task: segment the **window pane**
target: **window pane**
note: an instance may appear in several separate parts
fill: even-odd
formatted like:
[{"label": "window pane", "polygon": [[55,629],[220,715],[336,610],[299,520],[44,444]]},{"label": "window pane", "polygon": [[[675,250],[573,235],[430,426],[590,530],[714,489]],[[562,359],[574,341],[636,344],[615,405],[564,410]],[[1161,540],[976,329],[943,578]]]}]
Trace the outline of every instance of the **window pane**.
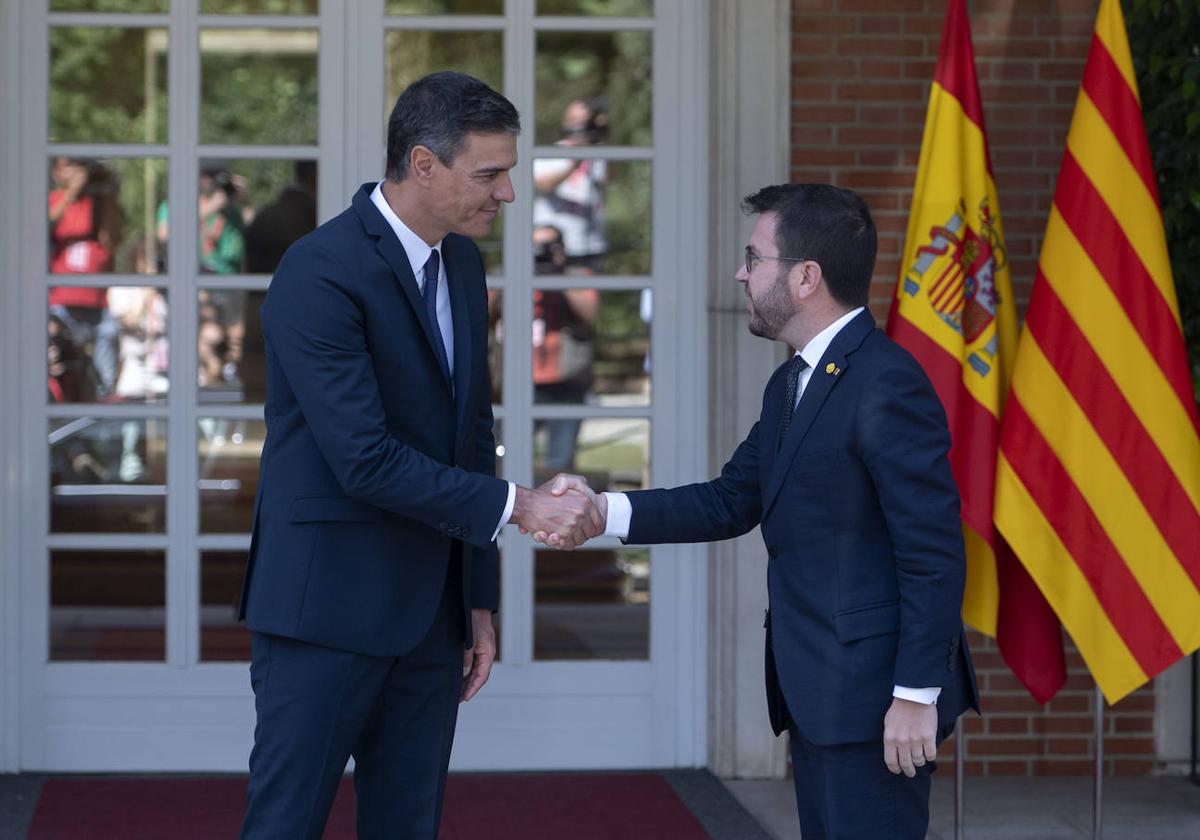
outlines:
[{"label": "window pane", "polygon": [[488,340],[488,358],[491,387],[492,403],[498,405],[503,403],[503,351],[504,333],[503,310],[503,290],[488,288],[489,329]]},{"label": "window pane", "polygon": [[268,15],[315,15],[319,13],[319,0],[200,0],[200,10],[202,14],[245,14]]},{"label": "window pane", "polygon": [[49,31],[49,141],[54,142],[89,143],[167,143],[167,31],[162,29],[102,27],[51,27]]},{"label": "window pane", "polygon": [[200,502],[200,533],[250,533],[253,522],[253,512],[259,473],[259,462],[266,434],[265,423],[260,420],[217,418],[198,419],[198,486]]},{"label": "window pane", "polygon": [[555,418],[534,421],[534,485],[540,485],[562,471],[583,475],[594,490],[623,491],[643,489],[649,486],[650,441],[650,424],[648,420],[632,418],[602,418],[576,419]]},{"label": "window pane", "polygon": [[165,529],[166,501],[166,421],[162,419],[97,418],[85,417],[72,419],[50,419],[49,424],[50,500],[50,532],[55,533],[163,533]]},{"label": "window pane", "polygon": [[534,657],[539,660],[576,659],[644,660],[649,658],[650,590],[650,558],[648,549],[592,549],[585,547],[569,553],[545,550],[536,551],[535,558]]},{"label": "window pane", "polygon": [[618,16],[651,16],[653,12],[653,0],[536,0],[536,14],[543,15]]},{"label": "window pane", "polygon": [[102,159],[68,157],[51,158],[48,164],[47,218],[49,243],[48,270],[55,274],[133,273],[157,274],[165,271],[165,227],[160,231],[159,216],[166,216],[167,161],[163,158]]},{"label": "window pane", "polygon": [[318,138],[318,74],[317,67],[318,33],[314,30],[211,29],[200,32],[201,57],[200,143],[239,144],[314,145]]},{"label": "window pane", "polygon": [[594,289],[543,289],[533,291],[532,371],[535,402],[540,404],[609,405],[650,405],[650,323],[652,315],[652,293],[649,289],[628,291],[601,291]]},{"label": "window pane", "polygon": [[613,144],[643,146],[651,143],[651,32],[539,32],[536,41],[536,143],[542,146],[566,140],[573,145]]},{"label": "window pane", "polygon": [[133,13],[164,13],[169,11],[169,0],[51,0],[49,10],[53,12]]},{"label": "window pane", "polygon": [[236,619],[247,555],[246,551],[206,551],[200,553],[201,575],[200,636],[200,660],[245,662],[250,660],[250,635],[246,627]]},{"label": "window pane", "polygon": [[49,657],[50,661],[161,661],[165,659],[165,557],[162,551],[116,550],[112,551],[58,551],[50,552]]},{"label": "window pane", "polygon": [[266,390],[265,347],[260,324],[260,311],[266,292],[231,289],[203,289],[198,292],[198,316],[197,381],[200,403],[241,403],[260,404],[265,402]]},{"label": "window pane", "polygon": [[534,270],[538,275],[647,275],[651,268],[651,166],[649,161],[607,161],[598,159],[538,158],[532,166],[534,185],[533,218]]},{"label": "window pane", "polygon": [[150,287],[102,287],[56,286],[48,289],[48,318],[47,375],[48,398],[51,403],[108,402],[151,402],[164,400],[168,390],[167,302],[165,289]]},{"label": "window pane", "polygon": [[439,15],[443,14],[474,15],[504,15],[504,0],[387,0],[385,14],[390,15]]}]

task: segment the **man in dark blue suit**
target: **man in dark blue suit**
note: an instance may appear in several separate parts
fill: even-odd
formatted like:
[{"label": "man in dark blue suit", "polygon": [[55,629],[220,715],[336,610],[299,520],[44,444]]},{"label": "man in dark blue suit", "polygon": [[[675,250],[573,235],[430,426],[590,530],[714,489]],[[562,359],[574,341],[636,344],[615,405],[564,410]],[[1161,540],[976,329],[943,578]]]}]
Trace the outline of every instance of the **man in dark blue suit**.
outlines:
[{"label": "man in dark blue suit", "polygon": [[567,549],[602,530],[603,521],[590,501],[519,488],[495,477],[495,447],[487,362],[487,300],[483,262],[470,237],[487,234],[503,202],[511,202],[519,118],[510,102],[475,78],[442,72],[417,81],[400,96],[389,120],[387,178],[360,188],[350,208],[289,248],[277,269],[261,313],[267,360],[267,430],[241,612],[252,632],[251,678],[257,714],[244,838],[319,838],[349,756],[354,756],[359,838],[435,838],[459,703],[471,698],[488,679],[496,649],[491,613],[499,604],[499,576],[494,539],[506,522],[546,531],[552,543]]},{"label": "man in dark blue suit", "polygon": [[[947,459],[950,440],[943,408],[915,359],[877,330],[866,307],[876,252],[876,231],[865,203],[851,191],[815,183],[766,187],[744,201],[747,212],[759,214],[737,279],[747,290],[751,332],[801,349],[768,380],[760,419],[714,481],[672,489],[601,495],[598,501],[608,520],[606,532],[634,543],[695,542],[729,539],[760,525],[768,556],[769,611],[766,622],[766,677],[770,718],[776,734],[790,730],[798,810],[804,840],[831,838],[925,838],[930,782],[937,745],[968,706],[978,710],[978,697],[960,615],[966,571],[957,491]],[[579,477],[568,477],[572,490],[589,493]]]}]

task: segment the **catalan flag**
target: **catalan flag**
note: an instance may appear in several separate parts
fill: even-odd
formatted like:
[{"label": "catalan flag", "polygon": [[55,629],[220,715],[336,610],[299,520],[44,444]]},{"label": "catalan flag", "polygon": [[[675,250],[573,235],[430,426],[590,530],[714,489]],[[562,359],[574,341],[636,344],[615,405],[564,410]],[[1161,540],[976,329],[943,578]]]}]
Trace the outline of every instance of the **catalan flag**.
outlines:
[{"label": "catalan flag", "polygon": [[[1031,685],[1031,691],[1042,700],[1055,692],[1065,678],[1058,622],[1038,591],[998,538],[993,521],[995,470],[1001,416],[1017,340],[1017,326],[995,182],[992,175],[965,0],[949,0],[929,103],[901,270],[886,330],[918,359],[933,382],[946,411],[952,435],[951,463],[962,497],[968,568],[964,620],[989,635],[997,636],[1002,584],[1006,603],[1019,605],[1017,655],[1014,670],[1028,682],[1025,672],[1050,674]],[[1050,666],[1039,668],[1020,667],[1024,651],[1042,655]]]},{"label": "catalan flag", "polygon": [[1102,0],[1067,141],[1003,419],[996,487],[996,524],[1068,629],[1108,702],[1115,702],[1200,645],[1200,429],[1138,93],[1119,0]]}]

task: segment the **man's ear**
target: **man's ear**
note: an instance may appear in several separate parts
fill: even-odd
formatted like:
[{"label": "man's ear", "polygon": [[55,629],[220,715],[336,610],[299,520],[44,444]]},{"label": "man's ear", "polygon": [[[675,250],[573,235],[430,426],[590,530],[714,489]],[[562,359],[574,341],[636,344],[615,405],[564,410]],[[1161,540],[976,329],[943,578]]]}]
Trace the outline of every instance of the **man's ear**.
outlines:
[{"label": "man's ear", "polygon": [[789,281],[794,297],[799,300],[803,300],[812,296],[823,285],[823,276],[819,264],[813,261],[805,261],[793,264],[789,277]]},{"label": "man's ear", "polygon": [[436,156],[429,148],[422,145],[415,145],[410,152],[409,168],[420,182],[426,182],[432,176],[434,168],[438,161]]}]

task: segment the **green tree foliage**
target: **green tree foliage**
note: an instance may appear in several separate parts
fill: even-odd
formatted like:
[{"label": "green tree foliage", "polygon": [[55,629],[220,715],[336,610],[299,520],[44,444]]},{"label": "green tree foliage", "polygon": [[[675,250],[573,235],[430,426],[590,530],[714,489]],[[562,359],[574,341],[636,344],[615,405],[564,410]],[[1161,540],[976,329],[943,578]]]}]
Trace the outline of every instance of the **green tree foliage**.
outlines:
[{"label": "green tree foliage", "polygon": [[1142,104],[1143,113],[1157,179],[1172,269],[1178,292],[1180,311],[1197,386],[1200,395],[1200,5],[1194,0],[1124,0],[1125,16]]}]

